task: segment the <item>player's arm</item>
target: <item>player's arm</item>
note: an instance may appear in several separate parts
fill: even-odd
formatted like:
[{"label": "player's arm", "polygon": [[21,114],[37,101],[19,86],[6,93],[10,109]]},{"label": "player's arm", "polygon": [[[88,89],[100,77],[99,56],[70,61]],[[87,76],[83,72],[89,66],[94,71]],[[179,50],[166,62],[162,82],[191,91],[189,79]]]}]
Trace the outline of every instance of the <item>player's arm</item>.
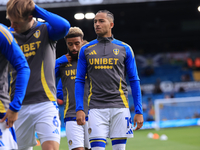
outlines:
[{"label": "player's arm", "polygon": [[47,28],[48,30],[49,38],[54,41],[56,41],[62,38],[66,35],[67,35],[68,32],[70,28],[70,23],[65,19],[60,16],[59,16],[44,9],[39,7],[40,6],[35,5],[35,9],[33,15],[33,16],[37,18],[41,18],[46,21]]},{"label": "player's arm", "polygon": [[11,127],[16,119],[18,114],[17,113],[21,108],[22,102],[24,98],[30,74],[30,70],[27,62],[25,57],[20,48],[9,31],[4,27],[0,25],[0,48],[1,52],[11,64],[17,72],[16,84],[15,89],[15,94],[13,100],[9,105],[9,109],[7,110],[6,114],[2,120],[0,121],[3,122],[7,117],[8,121],[8,126]]},{"label": "player's arm", "polygon": [[76,108],[76,117],[77,123],[78,125],[82,125],[85,124],[85,116],[83,102],[84,96],[84,92],[85,78],[87,67],[87,63],[84,52],[84,47],[82,47],[79,53],[79,57],[77,67],[77,73],[75,81],[75,92]]},{"label": "player's arm", "polygon": [[59,79],[57,86],[57,102],[59,105],[63,105],[64,101],[63,100],[63,96],[62,83],[61,79]]},{"label": "player's arm", "polygon": [[55,69],[55,73],[56,77],[60,77],[60,73],[59,69],[60,65],[64,63],[68,63],[68,60],[66,56],[64,55],[56,59]]},{"label": "player's arm", "polygon": [[125,64],[129,80],[132,92],[132,96],[133,96],[135,110],[134,123],[134,128],[137,122],[137,126],[135,130],[137,130],[141,128],[143,124],[143,116],[142,103],[142,99],[140,85],[137,69],[137,68],[134,55],[132,50],[128,45],[126,48],[126,55]]},{"label": "player's arm", "polygon": [[61,79],[60,79],[57,85],[57,98],[63,100],[63,94],[62,87],[62,83]]}]

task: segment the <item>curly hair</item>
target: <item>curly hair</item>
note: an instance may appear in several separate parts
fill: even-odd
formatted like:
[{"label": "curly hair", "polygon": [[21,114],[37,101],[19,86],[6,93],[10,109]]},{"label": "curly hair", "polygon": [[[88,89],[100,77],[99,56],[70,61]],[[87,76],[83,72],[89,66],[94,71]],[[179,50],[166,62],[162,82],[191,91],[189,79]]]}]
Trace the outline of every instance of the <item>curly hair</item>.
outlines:
[{"label": "curly hair", "polygon": [[81,37],[82,40],[84,36],[84,35],[83,31],[78,27],[71,27],[67,35],[64,37],[65,39],[75,37]]}]

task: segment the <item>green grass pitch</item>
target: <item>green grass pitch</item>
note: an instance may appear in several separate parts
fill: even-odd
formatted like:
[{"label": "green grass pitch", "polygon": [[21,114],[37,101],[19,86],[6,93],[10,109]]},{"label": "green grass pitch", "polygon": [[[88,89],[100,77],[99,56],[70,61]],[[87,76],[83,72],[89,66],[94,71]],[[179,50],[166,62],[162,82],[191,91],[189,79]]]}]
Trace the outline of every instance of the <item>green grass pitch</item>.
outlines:
[{"label": "green grass pitch", "polygon": [[[134,131],[134,138],[132,138],[128,139],[126,147],[126,150],[200,150],[200,126],[193,126],[195,127],[190,127],[172,128],[168,128],[157,131],[153,129],[143,130]],[[147,137],[147,134],[151,132],[152,134],[156,133],[160,136],[163,134],[167,135],[168,139],[169,140],[163,141],[159,139],[152,139]],[[64,136],[61,140],[60,149],[58,150],[68,150],[67,140]],[[106,150],[112,150],[111,140],[108,140],[108,145],[106,146]],[[42,150],[40,146],[36,146],[32,149],[35,150]]]}]

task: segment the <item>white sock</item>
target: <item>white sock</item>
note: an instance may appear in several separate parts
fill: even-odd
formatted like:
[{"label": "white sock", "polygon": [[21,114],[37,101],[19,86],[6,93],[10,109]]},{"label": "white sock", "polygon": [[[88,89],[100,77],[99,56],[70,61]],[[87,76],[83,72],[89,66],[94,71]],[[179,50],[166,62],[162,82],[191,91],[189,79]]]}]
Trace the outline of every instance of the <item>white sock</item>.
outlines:
[{"label": "white sock", "polygon": [[125,150],[126,144],[115,144],[117,145],[112,145],[113,150]]},{"label": "white sock", "polygon": [[105,150],[105,148],[103,147],[94,147],[90,149],[94,150]]}]

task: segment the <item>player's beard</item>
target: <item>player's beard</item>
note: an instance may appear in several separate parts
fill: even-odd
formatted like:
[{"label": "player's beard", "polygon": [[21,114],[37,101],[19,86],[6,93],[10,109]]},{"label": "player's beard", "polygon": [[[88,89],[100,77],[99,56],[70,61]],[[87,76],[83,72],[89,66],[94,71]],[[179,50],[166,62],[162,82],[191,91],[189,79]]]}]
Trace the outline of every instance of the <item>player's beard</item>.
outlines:
[{"label": "player's beard", "polygon": [[78,53],[76,54],[71,53],[77,50],[70,51],[69,49],[69,54],[72,58],[72,60],[76,60],[77,62],[78,58]]}]

